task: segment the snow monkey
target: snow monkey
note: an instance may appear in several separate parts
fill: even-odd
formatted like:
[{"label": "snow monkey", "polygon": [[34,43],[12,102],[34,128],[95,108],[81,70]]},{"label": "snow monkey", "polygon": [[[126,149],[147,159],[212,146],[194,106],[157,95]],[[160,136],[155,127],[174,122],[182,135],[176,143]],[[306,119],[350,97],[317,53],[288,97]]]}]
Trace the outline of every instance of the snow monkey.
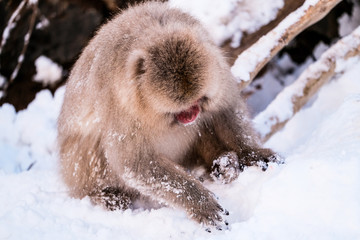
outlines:
[{"label": "snow monkey", "polygon": [[217,179],[225,183],[232,181],[244,167],[254,165],[266,168],[266,162],[276,159],[276,154],[270,150],[262,148],[258,143],[248,120],[246,107],[241,99],[238,88],[226,60],[207,32],[198,21],[189,15],[160,2],[148,2],[125,10],[100,28],[74,65],[67,83],[65,96],[58,122],[58,141],[62,176],[69,189],[71,196],[78,198],[89,196],[94,203],[100,204],[112,210],[131,208],[140,199],[144,199],[164,205],[184,209],[189,217],[207,226],[219,226],[225,223],[223,214],[228,214],[218,203],[214,196],[189,170],[202,165],[208,172],[209,179]]}]

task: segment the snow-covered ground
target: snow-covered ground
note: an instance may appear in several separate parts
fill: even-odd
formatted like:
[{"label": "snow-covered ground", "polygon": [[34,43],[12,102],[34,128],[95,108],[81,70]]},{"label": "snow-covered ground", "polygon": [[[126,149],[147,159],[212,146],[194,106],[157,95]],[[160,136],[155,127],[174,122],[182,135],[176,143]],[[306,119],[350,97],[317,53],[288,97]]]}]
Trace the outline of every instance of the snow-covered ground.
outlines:
[{"label": "snow-covered ground", "polygon": [[69,197],[58,173],[56,150],[56,120],[62,101],[64,88],[60,88],[53,97],[48,90],[40,92],[26,110],[16,113],[13,107],[7,104],[0,107],[0,239],[50,239],[54,240],[77,239],[89,240],[94,239],[190,239],[312,239],[352,239],[360,239],[360,58],[349,61],[346,71],[321,89],[318,95],[286,125],[284,129],[272,137],[266,144],[283,155],[286,163],[280,166],[273,164],[265,173],[256,168],[247,168],[234,183],[226,185],[211,183],[205,183],[219,198],[220,203],[230,212],[228,219],[230,229],[208,233],[200,226],[191,220],[180,210],[165,208],[146,210],[142,209],[110,212],[99,207],[91,205],[89,199],[78,200]]}]

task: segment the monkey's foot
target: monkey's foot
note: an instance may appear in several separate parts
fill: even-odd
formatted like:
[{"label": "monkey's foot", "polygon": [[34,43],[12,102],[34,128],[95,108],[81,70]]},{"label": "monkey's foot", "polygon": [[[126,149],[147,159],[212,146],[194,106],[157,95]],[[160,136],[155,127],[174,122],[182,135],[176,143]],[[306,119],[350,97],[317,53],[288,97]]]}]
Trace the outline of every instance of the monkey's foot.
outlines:
[{"label": "monkey's foot", "polygon": [[109,210],[113,211],[118,210],[125,210],[131,207],[132,201],[130,197],[120,189],[113,187],[108,187],[104,189],[103,189],[99,192],[90,196],[92,201],[96,204],[99,204],[105,207]]},{"label": "monkey's foot", "polygon": [[241,170],[239,164],[238,155],[234,152],[226,152],[213,161],[213,165],[212,166],[210,175],[214,181],[218,181],[224,184],[230,183],[231,182],[237,178]]}]

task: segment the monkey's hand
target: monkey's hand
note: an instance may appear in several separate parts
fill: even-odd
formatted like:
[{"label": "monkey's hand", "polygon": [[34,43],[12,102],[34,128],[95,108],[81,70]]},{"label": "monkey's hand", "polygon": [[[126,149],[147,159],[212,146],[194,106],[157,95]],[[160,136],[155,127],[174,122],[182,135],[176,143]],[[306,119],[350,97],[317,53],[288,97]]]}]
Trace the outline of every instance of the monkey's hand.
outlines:
[{"label": "monkey's hand", "polygon": [[141,160],[124,161],[124,174],[121,175],[125,180],[132,179],[131,181],[127,181],[129,187],[136,189],[142,194],[146,195],[155,200],[159,200],[175,207],[183,208],[191,218],[208,227],[213,226],[220,229],[222,225],[226,225],[221,215],[227,214],[215,199],[214,194],[207,189],[197,180],[186,172],[180,167],[176,165],[170,160],[162,156],[154,157],[157,154],[149,154],[152,158],[146,161],[143,159],[147,159],[145,154],[138,154],[142,156],[141,167],[138,164]]},{"label": "monkey's hand", "polygon": [[275,153],[270,149],[264,148],[260,148],[262,149],[254,149],[241,152],[241,156],[239,160],[240,165],[240,169],[242,170],[247,166],[256,166],[261,167],[263,171],[266,171],[268,167],[268,163],[272,162],[274,163],[281,164],[285,163],[282,157],[276,153]]},{"label": "monkey's hand", "polygon": [[240,168],[239,161],[237,154],[234,152],[225,152],[213,161],[213,165],[212,166],[210,175],[211,177],[214,181],[218,181],[224,184],[230,183],[231,182],[237,178],[240,172]]},{"label": "monkey's hand", "polygon": [[211,229],[222,230],[227,228],[228,222],[222,217],[229,215],[229,212],[226,210],[217,202],[213,193],[203,188],[201,192],[202,193],[192,194],[196,198],[190,200],[190,204],[187,205],[192,207],[187,207],[187,211],[190,217],[207,227],[206,231],[211,232]]}]

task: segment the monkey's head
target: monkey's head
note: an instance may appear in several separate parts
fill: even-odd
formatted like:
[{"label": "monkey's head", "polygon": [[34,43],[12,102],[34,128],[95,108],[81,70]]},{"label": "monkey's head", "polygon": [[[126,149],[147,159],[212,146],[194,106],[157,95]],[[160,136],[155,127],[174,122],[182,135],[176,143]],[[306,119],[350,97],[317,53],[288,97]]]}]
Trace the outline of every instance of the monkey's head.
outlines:
[{"label": "monkey's head", "polygon": [[222,73],[214,55],[211,51],[215,46],[209,43],[195,38],[192,34],[175,31],[158,37],[153,41],[144,49],[135,51],[132,55],[135,75],[135,78],[138,84],[138,93],[145,107],[151,108],[154,114],[160,114],[173,117],[174,121],[179,123],[186,124],[193,122],[199,116],[201,112],[209,110],[211,101],[215,102],[224,95],[222,91],[221,80],[218,75]]}]

